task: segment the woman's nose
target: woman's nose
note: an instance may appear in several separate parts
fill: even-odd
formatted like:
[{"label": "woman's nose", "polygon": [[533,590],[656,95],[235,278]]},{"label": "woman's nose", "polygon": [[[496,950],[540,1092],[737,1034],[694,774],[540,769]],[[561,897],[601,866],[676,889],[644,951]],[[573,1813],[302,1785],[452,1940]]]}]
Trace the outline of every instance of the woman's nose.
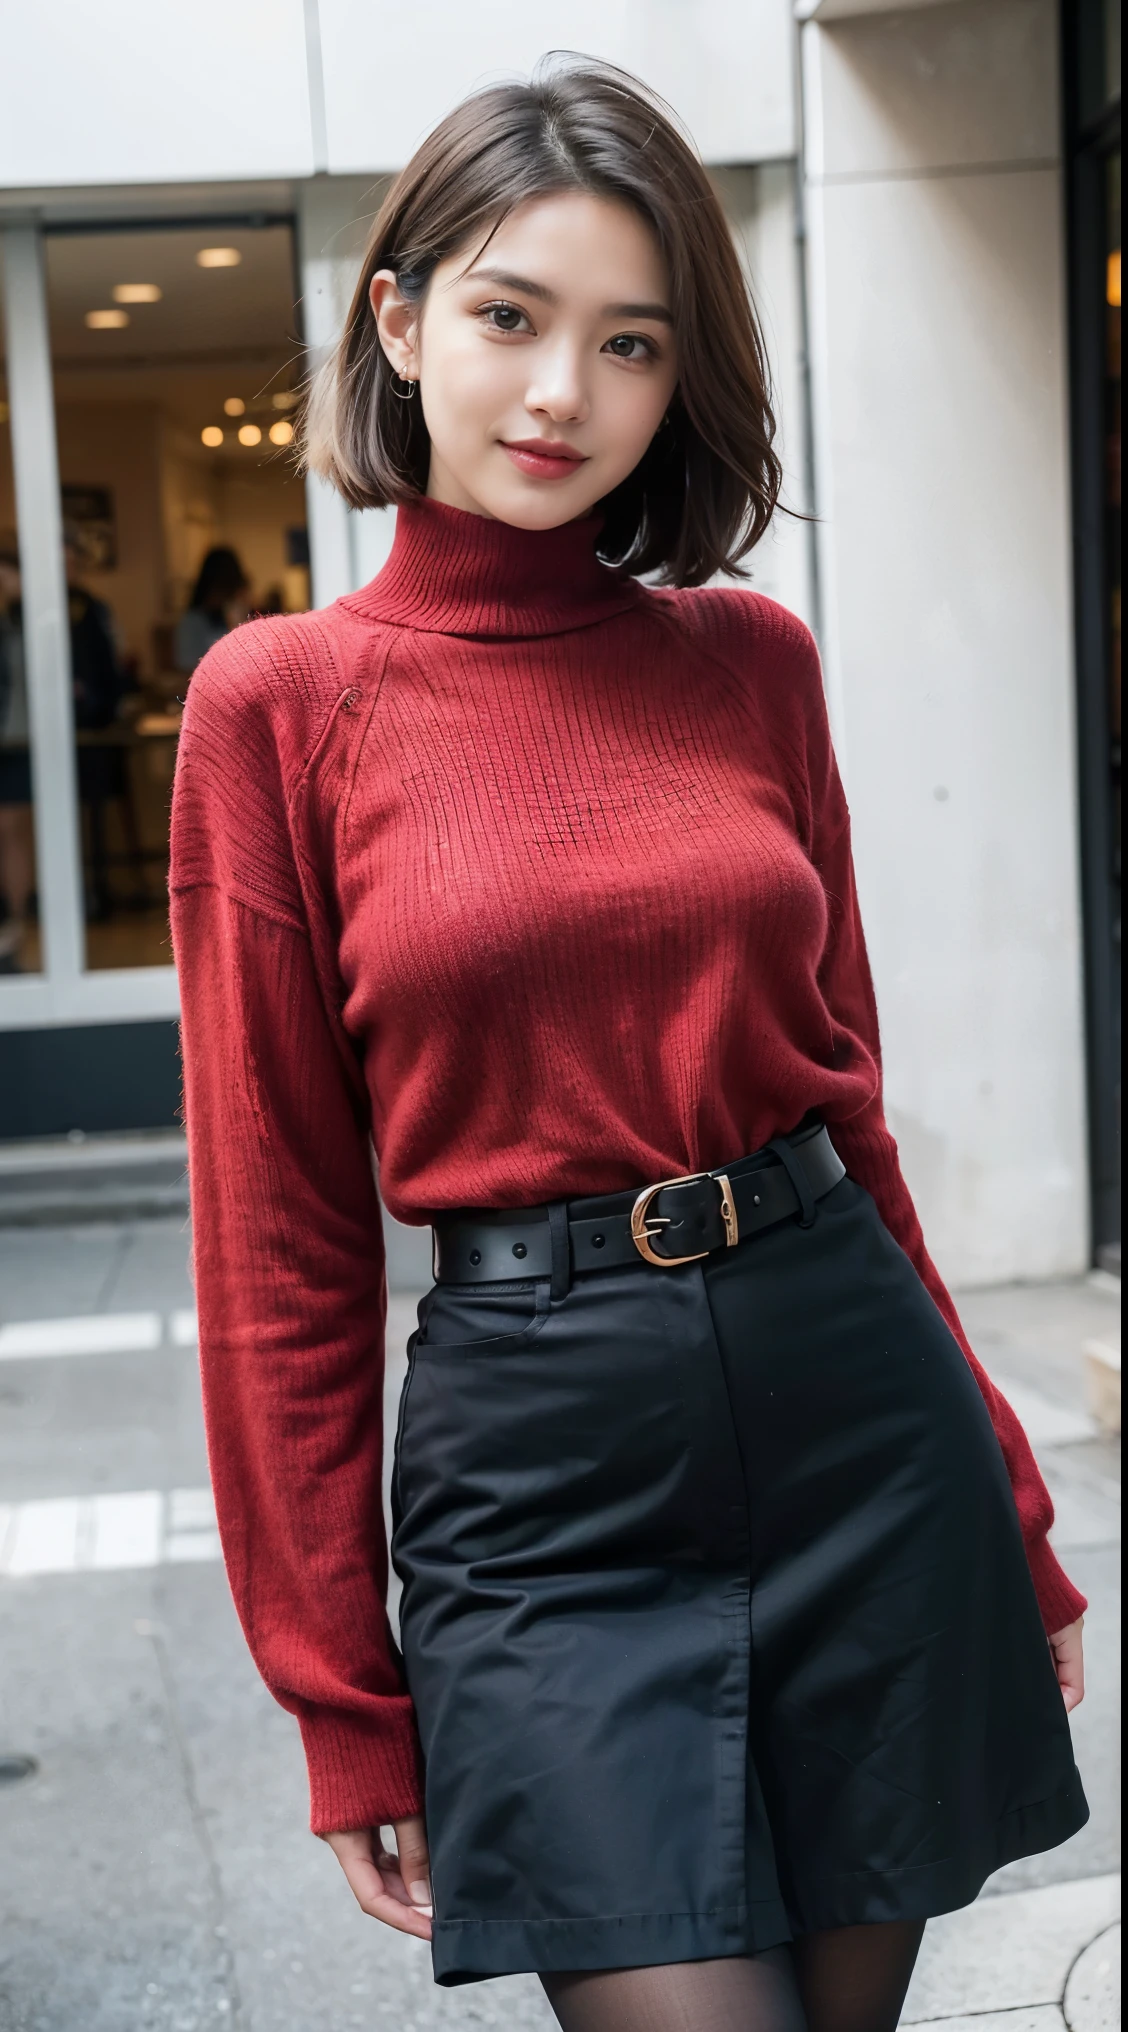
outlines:
[{"label": "woman's nose", "polygon": [[579,361],[570,349],[560,349],[538,362],[538,371],[528,388],[525,400],[530,413],[546,414],[556,422],[583,421],[589,413],[590,403]]}]

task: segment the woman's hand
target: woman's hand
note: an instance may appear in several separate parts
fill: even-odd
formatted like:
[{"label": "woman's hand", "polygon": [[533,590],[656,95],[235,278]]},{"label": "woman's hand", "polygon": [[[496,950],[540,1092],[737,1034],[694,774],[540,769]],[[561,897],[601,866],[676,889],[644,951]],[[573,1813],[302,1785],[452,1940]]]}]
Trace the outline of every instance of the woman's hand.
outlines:
[{"label": "woman's hand", "polygon": [[1084,1697],[1083,1617],[1049,1639],[1059,1683],[1067,1712],[1078,1706]]},{"label": "woman's hand", "polygon": [[392,1823],[398,1856],[382,1849],[378,1830],[371,1829],[330,1833],[324,1837],[339,1861],[361,1910],[395,1929],[425,1940],[430,1940],[432,1912],[428,1849],[423,1816],[418,1815]]}]

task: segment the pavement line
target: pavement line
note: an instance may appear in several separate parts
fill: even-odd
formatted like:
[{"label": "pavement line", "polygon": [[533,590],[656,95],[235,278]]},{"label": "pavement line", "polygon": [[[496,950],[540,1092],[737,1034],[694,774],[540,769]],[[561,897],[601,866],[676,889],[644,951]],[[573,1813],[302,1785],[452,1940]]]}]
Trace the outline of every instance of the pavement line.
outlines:
[{"label": "pavement line", "polygon": [[145,1569],[168,1563],[195,1563],[220,1560],[221,1552],[211,1491],[205,1486],[163,1492],[152,1490],[31,1500],[0,1506],[0,1581],[52,1574]]},{"label": "pavement line", "polygon": [[154,1311],[85,1315],[68,1318],[10,1322],[0,1327],[0,1360],[22,1359],[153,1350],[160,1346],[163,1335],[162,1316]]},{"label": "pavement line", "polygon": [[[980,1896],[973,1904],[930,1920],[900,2020],[905,2028],[995,2026],[994,2013],[1010,2020],[1001,2032],[1053,2025],[1074,1966],[1092,1941],[1116,1923],[1120,1910],[1121,1882],[1119,1873],[1061,1881],[1024,1890]],[[1097,2032],[1097,2023],[1111,2025],[1111,2018],[1086,2026],[1078,2022],[1073,2032]]]},{"label": "pavement line", "polygon": [[109,1314],[83,1315],[69,1318],[14,1321],[0,1326],[0,1361],[152,1351],[161,1347],[166,1337],[173,1347],[195,1347],[198,1337],[195,1309],[185,1308],[172,1311],[165,1320],[155,1311]]}]

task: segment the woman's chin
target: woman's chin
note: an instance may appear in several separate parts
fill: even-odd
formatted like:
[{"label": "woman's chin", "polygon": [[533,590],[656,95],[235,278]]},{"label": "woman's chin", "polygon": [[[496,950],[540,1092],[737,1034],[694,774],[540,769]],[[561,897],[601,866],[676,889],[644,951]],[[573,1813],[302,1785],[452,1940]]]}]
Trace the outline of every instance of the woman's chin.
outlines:
[{"label": "woman's chin", "polygon": [[530,530],[548,530],[587,516],[601,496],[589,483],[579,487],[567,481],[539,483],[518,478],[517,484],[493,489],[484,500],[484,511],[513,526]]},{"label": "woman's chin", "polygon": [[531,531],[556,528],[589,515],[609,490],[606,479],[595,480],[586,466],[571,477],[540,481],[517,470],[502,447],[498,447],[500,469],[487,460],[488,471],[457,474],[443,463],[432,472],[427,491],[430,497],[477,515]]}]

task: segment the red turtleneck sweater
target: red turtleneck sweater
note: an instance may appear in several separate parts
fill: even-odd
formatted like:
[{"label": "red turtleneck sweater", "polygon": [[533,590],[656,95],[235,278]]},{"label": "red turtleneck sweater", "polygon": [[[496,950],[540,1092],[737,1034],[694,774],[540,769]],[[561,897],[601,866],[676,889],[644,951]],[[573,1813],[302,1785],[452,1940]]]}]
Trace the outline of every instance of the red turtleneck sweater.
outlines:
[{"label": "red turtleneck sweater", "polygon": [[1084,1607],[1046,1542],[1053,1511],[1020,1425],[976,1363],[926,1250],[882,1112],[877,1021],[853,886],[847,809],[833,759],[815,645],[795,616],[754,592],[648,590],[597,563],[593,519],[537,534],[425,502],[400,511],[392,557],[373,584],[320,613],[245,625],[212,650],[192,678],[174,798],[171,894],[180,983],[201,1353],[211,1465],[228,1572],[249,1643],[267,1683],[304,1731],[316,1831],[384,1823],[420,1806],[414,1722],[385,1615],[386,1555],[381,1508],[383,1265],[370,1136],[389,1210],[410,1223],[452,1206],[514,1207],[634,1186],[731,1161],[818,1110],[967,1352],[1004,1451],[1047,1628],[1066,1626]]}]

